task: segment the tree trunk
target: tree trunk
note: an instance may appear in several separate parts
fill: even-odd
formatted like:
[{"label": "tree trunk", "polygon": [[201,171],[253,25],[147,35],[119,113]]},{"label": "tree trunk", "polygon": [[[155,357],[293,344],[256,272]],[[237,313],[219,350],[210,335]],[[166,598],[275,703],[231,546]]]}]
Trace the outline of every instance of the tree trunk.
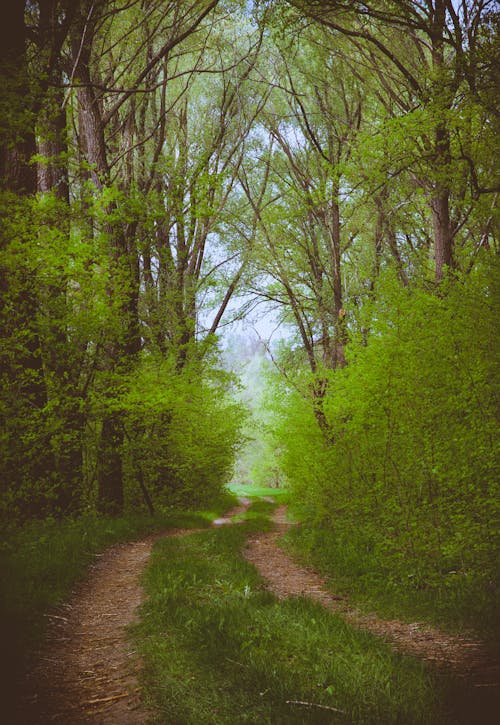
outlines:
[{"label": "tree trunk", "polygon": [[122,458],[121,451],[124,437],[122,423],[118,414],[109,413],[104,417],[98,450],[98,508],[104,514],[117,515],[122,511],[124,499],[123,486]]},{"label": "tree trunk", "polygon": [[[56,478],[55,489],[55,502],[58,510],[63,513],[73,512],[79,508],[83,473],[83,461],[82,438],[85,421],[81,409],[79,392],[80,356],[75,355],[67,335],[68,309],[66,297],[67,280],[62,273],[56,282],[42,287],[43,293],[42,311],[45,331],[43,356],[48,382],[48,397],[51,401],[54,419],[60,424],[58,431],[52,434],[52,445]],[[66,113],[62,110],[63,92],[61,73],[56,69],[51,76],[51,90],[45,98],[38,125],[38,154],[46,158],[37,164],[38,193],[53,193],[62,205],[57,218],[57,228],[69,238],[70,233],[69,212],[69,187],[67,161]]]},{"label": "tree trunk", "polygon": [[[449,206],[450,192],[447,180],[449,173],[449,165],[451,160],[450,147],[450,133],[445,120],[437,122],[434,133],[434,157],[435,191],[431,200],[431,209],[433,225],[435,258],[435,272],[436,280],[440,281],[444,276],[446,268],[453,266],[453,237]],[[431,29],[432,55],[433,71],[437,79],[435,91],[435,102],[444,114],[449,110],[451,101],[449,88],[446,87],[446,79],[440,77],[444,66],[444,32],[446,24],[446,5],[445,0],[435,0],[434,13]]]},{"label": "tree trunk", "polygon": [[26,37],[27,33],[24,20],[25,1],[13,0],[2,12],[2,21],[0,25],[0,73],[1,85],[0,94],[2,114],[2,126],[0,142],[0,187],[15,193],[24,195],[34,193],[36,189],[36,173],[35,166],[29,163],[35,151],[34,117],[26,55]]},{"label": "tree trunk", "polygon": [[[68,150],[66,135],[66,112],[60,108],[63,95],[61,87],[53,94],[51,107],[47,108],[42,118],[39,131],[38,154],[47,160],[37,163],[37,182],[38,191],[42,193],[53,192],[60,200],[69,204],[69,184],[67,164],[63,158]],[[56,83],[61,83],[61,77],[54,76],[52,80]]]},{"label": "tree trunk", "polygon": [[[129,370],[134,357],[140,348],[140,336],[138,316],[139,269],[134,240],[136,224],[126,225],[110,218],[117,215],[116,203],[111,203],[108,208],[109,220],[104,222],[104,228],[109,238],[109,253],[111,260],[111,274],[109,291],[110,309],[119,301],[119,319],[106,348],[106,358],[103,362],[104,367],[113,374],[119,366],[123,370]],[[105,138],[105,130],[100,105],[93,86],[90,71],[92,42],[94,29],[86,26],[85,43],[81,41],[82,32],[73,35],[73,53],[75,60],[75,75],[81,83],[78,93],[79,115],[79,126],[84,139],[84,146],[88,162],[91,168],[91,177],[98,191],[110,183],[110,177]],[[97,453],[98,489],[99,506],[101,510],[116,514],[122,510],[124,497],[121,452],[123,441],[123,422],[118,412],[105,412],[102,424],[101,438]],[[107,392],[112,397],[113,391]]]},{"label": "tree trunk", "polygon": [[453,240],[450,221],[449,208],[449,192],[443,188],[440,193],[432,199],[431,204],[434,236],[435,258],[435,267],[436,280],[439,281],[443,278],[446,268],[453,267]]},{"label": "tree trunk", "polygon": [[[3,430],[1,471],[3,480],[11,487],[13,500],[20,496],[18,503],[22,511],[29,515],[40,515],[47,504],[43,491],[50,483],[54,467],[44,413],[47,397],[38,323],[38,307],[37,282],[27,253],[16,253],[17,261],[15,266],[7,254],[5,264],[0,270],[0,327],[3,341],[0,346],[1,394],[2,401],[0,426]],[[27,31],[24,20],[25,3],[17,0],[3,9],[0,27],[0,108],[2,115],[0,138],[0,188],[3,204],[10,221],[22,216],[28,223],[31,210],[28,198],[36,192],[36,167],[30,161],[35,152],[35,113],[26,54]],[[29,245],[26,232],[16,226],[13,239],[14,222],[0,226],[0,247],[7,250],[13,241]],[[39,499],[35,491],[42,491]]]},{"label": "tree trunk", "polygon": [[344,349],[347,342],[347,334],[345,322],[345,312],[343,308],[342,278],[341,275],[341,237],[339,195],[338,188],[335,188],[332,195],[331,208],[330,212],[331,216],[330,233],[331,255],[331,272],[333,288],[333,307],[335,334],[333,368],[343,368],[346,364]]}]

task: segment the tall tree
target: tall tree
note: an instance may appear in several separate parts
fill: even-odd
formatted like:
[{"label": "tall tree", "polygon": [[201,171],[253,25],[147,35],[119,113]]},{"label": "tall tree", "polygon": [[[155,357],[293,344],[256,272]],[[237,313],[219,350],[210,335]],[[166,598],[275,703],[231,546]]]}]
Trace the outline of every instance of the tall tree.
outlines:
[{"label": "tall tree", "polygon": [[32,481],[45,481],[54,469],[44,423],[44,409],[47,399],[38,317],[38,298],[28,241],[32,232],[29,221],[31,215],[30,200],[36,189],[36,166],[31,162],[36,150],[35,127],[39,94],[38,77],[31,75],[28,54],[28,29],[26,24],[24,2],[17,1],[9,5],[4,14],[0,35],[0,193],[3,222],[0,234],[1,267],[0,272],[0,315],[2,335],[1,360],[2,379],[1,426],[4,433],[2,445],[2,478],[10,489],[12,498],[18,505],[22,499],[24,511],[36,512],[38,501],[36,494],[31,505],[25,501]]},{"label": "tall tree", "polygon": [[[458,127],[451,124],[452,112],[457,109],[465,86],[469,95],[475,79],[474,58],[495,3],[482,0],[454,4],[445,0],[433,0],[429,2],[345,2],[334,0],[319,0],[306,4],[296,0],[291,5],[324,27],[333,35],[340,34],[350,40],[354,50],[364,58],[378,78],[383,94],[387,94],[403,114],[412,114],[417,107],[426,111],[426,121],[414,137],[419,154],[415,155],[412,165],[415,181],[428,195],[432,222],[436,280],[442,279],[446,269],[456,265],[455,250],[457,237],[469,212],[464,210],[461,195],[464,191],[455,189],[454,178],[460,175],[459,166],[464,157]],[[469,166],[466,183],[472,196],[488,191],[478,188],[476,177],[476,159],[467,156]]]},{"label": "tall tree", "polygon": [[[73,31],[71,60],[67,70],[77,87],[80,139],[92,184],[103,200],[98,232],[107,238],[109,253],[109,301],[116,322],[109,328],[102,365],[108,370],[110,382],[119,372],[131,372],[142,344],[139,315],[140,276],[142,272],[154,337],[164,352],[167,339],[176,352],[179,368],[183,365],[195,331],[197,286],[201,277],[208,237],[230,191],[245,131],[234,132],[237,109],[242,97],[232,80],[236,74],[243,85],[246,75],[230,63],[231,73],[205,66],[218,61],[217,53],[206,48],[203,22],[213,23],[209,16],[218,2],[197,4],[159,3],[148,9],[132,7],[115,29],[115,20],[123,11],[106,2],[83,4]],[[120,510],[123,502],[122,460],[123,422],[115,404],[116,393],[110,385],[108,413],[103,418],[98,454],[99,498],[105,510]],[[222,93],[219,106],[209,108],[217,120],[211,137],[207,136],[203,145],[194,140],[189,101],[193,79],[202,72],[220,73]],[[155,198],[156,210],[148,220],[131,200],[140,198],[151,211],[151,199]],[[132,60],[125,54],[132,34],[138,39],[138,51]],[[246,52],[248,76],[259,48]],[[196,33],[200,36],[201,47],[190,48]],[[119,185],[113,185],[114,174],[119,174]],[[166,30],[159,44],[159,28]],[[102,45],[109,50],[97,54]]]}]

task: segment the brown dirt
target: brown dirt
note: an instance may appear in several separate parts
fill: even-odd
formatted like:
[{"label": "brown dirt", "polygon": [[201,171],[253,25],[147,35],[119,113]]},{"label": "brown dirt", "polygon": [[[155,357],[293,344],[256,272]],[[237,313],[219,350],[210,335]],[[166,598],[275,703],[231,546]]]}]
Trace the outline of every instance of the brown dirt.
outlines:
[{"label": "brown dirt", "polygon": [[240,504],[234,507],[224,515],[224,517],[216,519],[212,522],[214,526],[218,526],[233,523],[242,523],[242,521],[234,521],[235,518],[245,513],[251,503],[251,499],[244,497],[238,497]]},{"label": "brown dirt", "polygon": [[[192,529],[179,529],[137,541],[114,546],[98,556],[86,580],[75,589],[69,601],[48,617],[50,622],[46,641],[40,651],[34,654],[34,664],[27,676],[15,721],[21,725],[80,725],[87,722],[96,725],[140,725],[148,722],[151,716],[140,700],[138,678],[141,668],[141,661],[126,637],[126,629],[136,618],[137,607],[144,601],[140,578],[149,558],[154,542],[163,536],[181,536],[193,533]],[[240,499],[240,505],[228,512],[216,525],[231,523],[232,518],[243,513],[251,502],[247,499]]]},{"label": "brown dirt", "polygon": [[426,624],[381,619],[374,614],[363,614],[342,597],[334,595],[326,586],[326,580],[311,568],[296,563],[278,544],[278,539],[291,525],[286,518],[286,506],[279,506],[274,513],[275,530],[269,533],[253,535],[248,541],[244,556],[255,565],[265,580],[269,589],[280,598],[295,596],[308,596],[342,617],[351,624],[367,630],[390,641],[398,649],[407,654],[415,655],[456,674],[464,676],[478,687],[500,687],[500,666],[492,657],[483,643],[470,637],[446,634]]}]

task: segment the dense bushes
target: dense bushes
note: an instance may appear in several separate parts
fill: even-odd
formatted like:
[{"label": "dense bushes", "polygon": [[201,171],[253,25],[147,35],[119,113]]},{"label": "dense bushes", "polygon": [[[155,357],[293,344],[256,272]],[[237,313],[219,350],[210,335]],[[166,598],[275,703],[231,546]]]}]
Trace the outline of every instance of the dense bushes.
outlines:
[{"label": "dense bushes", "polygon": [[120,402],[126,412],[126,431],[124,451],[128,498],[130,502],[141,495],[137,482],[142,482],[155,502],[165,505],[205,505],[219,495],[232,474],[235,452],[240,440],[240,430],[245,418],[243,407],[231,401],[230,395],[231,377],[221,371],[194,364],[176,372],[174,361],[149,359],[130,382],[130,388]]},{"label": "dense bushes", "polygon": [[283,464],[293,488],[295,505],[308,524],[301,534],[303,546],[317,553],[326,567],[345,577],[362,592],[371,588],[404,592],[415,604],[432,598],[434,610],[444,609],[447,618],[471,621],[492,616],[498,545],[498,507],[496,430],[498,362],[496,341],[499,295],[499,273],[477,268],[462,281],[451,280],[436,294],[435,290],[401,288],[389,275],[379,285],[377,301],[364,311],[363,329],[370,328],[367,345],[361,335],[350,344],[348,367],[331,374],[323,408],[332,433],[328,443],[316,425],[309,403],[296,393],[288,394],[280,437],[285,448]]}]

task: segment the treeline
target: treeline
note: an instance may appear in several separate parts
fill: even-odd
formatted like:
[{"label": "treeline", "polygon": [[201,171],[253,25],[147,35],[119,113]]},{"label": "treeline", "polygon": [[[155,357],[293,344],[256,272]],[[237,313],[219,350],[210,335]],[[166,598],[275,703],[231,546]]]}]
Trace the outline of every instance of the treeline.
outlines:
[{"label": "treeline", "polygon": [[[232,378],[222,372],[215,356],[215,334],[235,287],[243,257],[235,246],[235,233],[219,237],[241,160],[242,146],[259,98],[239,110],[248,72],[255,62],[259,34],[233,46],[234,21],[222,12],[213,14],[218,2],[187,3],[41,0],[31,4],[16,0],[5,11],[0,40],[1,109],[0,169],[1,239],[1,473],[0,516],[5,524],[40,516],[73,514],[88,508],[115,514],[128,507],[202,503],[219,491],[230,476],[242,413],[231,401]],[[205,304],[202,321],[198,316],[201,298]]]}]

